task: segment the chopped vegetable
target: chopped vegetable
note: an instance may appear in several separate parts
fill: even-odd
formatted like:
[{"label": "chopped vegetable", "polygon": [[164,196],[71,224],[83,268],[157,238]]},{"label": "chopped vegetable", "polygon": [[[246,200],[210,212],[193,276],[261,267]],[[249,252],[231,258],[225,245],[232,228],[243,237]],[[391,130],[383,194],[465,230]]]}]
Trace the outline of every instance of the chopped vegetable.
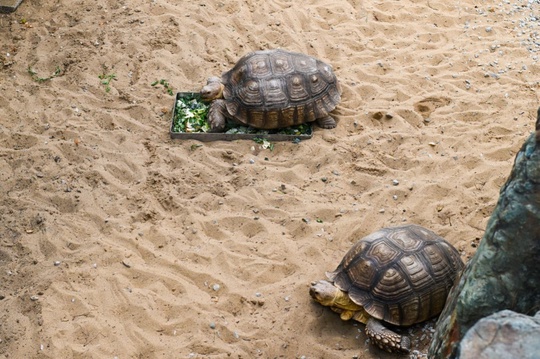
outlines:
[{"label": "chopped vegetable", "polygon": [[185,97],[180,97],[176,103],[176,109],[173,124],[173,132],[185,132],[189,133],[198,132],[207,132],[211,129],[207,121],[206,122],[209,106],[194,96],[187,96]]},{"label": "chopped vegetable", "polygon": [[[210,131],[210,127],[207,121],[208,112],[210,104],[200,100],[199,94],[182,94],[176,102],[176,107],[174,113],[172,132],[183,133],[202,133]],[[256,129],[252,127],[237,124],[231,121],[227,121],[225,130],[225,134],[252,134],[259,135],[278,134],[298,136],[299,135],[311,134],[311,124],[304,124],[273,130],[266,130]],[[258,142],[265,148],[273,149],[273,145],[267,141],[267,143]],[[161,82],[156,81],[150,85],[154,86]]]},{"label": "chopped vegetable", "polygon": [[258,138],[254,138],[253,141],[259,144],[261,144],[261,147],[264,149],[270,149],[272,152],[274,148],[274,144],[266,139],[260,138],[256,137]]},{"label": "chopped vegetable", "polygon": [[294,126],[272,130],[264,130],[258,129],[251,127],[239,125],[233,123],[229,121],[226,127],[226,134],[254,134],[261,135],[272,134],[295,135],[303,135],[311,133],[311,126],[308,124],[302,124]]}]

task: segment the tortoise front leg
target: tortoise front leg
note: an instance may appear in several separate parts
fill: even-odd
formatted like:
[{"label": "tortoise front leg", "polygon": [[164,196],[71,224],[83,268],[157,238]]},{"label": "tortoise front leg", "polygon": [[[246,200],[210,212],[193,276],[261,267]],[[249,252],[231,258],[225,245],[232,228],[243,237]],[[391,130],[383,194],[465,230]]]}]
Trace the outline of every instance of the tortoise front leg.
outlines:
[{"label": "tortoise front leg", "polygon": [[392,331],[387,328],[378,320],[372,317],[367,322],[365,331],[367,335],[373,342],[376,345],[380,348],[389,352],[408,353],[410,352],[411,345],[410,340],[407,336],[402,336]]},{"label": "tortoise front leg", "polygon": [[210,126],[210,132],[222,132],[225,130],[227,109],[226,108],[226,104],[225,100],[219,99],[212,101],[208,114],[208,122]]}]

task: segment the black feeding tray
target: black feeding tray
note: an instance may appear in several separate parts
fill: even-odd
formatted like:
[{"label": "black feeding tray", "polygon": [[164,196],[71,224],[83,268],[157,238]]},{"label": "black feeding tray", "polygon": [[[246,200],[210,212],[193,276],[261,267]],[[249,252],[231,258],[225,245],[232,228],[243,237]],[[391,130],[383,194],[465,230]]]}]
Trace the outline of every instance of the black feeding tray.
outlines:
[{"label": "black feeding tray", "polygon": [[0,13],[10,13],[15,11],[22,1],[23,0],[0,0]]},{"label": "black feeding tray", "polygon": [[177,113],[177,102],[182,98],[193,98],[200,99],[199,94],[195,92],[178,92],[176,95],[172,111],[172,115],[170,131],[170,135],[172,139],[178,139],[185,140],[192,139],[206,142],[213,141],[218,141],[222,140],[229,141],[245,139],[249,140],[258,139],[265,139],[269,141],[299,141],[309,139],[312,137],[312,126],[310,125],[305,133],[299,134],[292,134],[274,133],[279,130],[264,131],[260,131],[260,133],[218,133],[196,132],[178,132],[174,131],[174,123]]}]

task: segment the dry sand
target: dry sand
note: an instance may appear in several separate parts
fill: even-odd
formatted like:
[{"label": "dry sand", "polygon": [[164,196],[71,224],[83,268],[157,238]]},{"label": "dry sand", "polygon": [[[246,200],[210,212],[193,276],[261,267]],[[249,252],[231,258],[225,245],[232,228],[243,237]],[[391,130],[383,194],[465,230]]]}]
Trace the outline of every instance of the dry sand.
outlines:
[{"label": "dry sand", "polygon": [[[475,248],[510,170],[515,153],[534,126],[540,74],[537,57],[539,1],[357,1],[347,0],[273,1],[187,1],[25,0],[14,14],[0,15],[0,296],[0,358],[393,358],[367,344],[362,325],[341,321],[336,314],[311,301],[307,285],[334,268],[355,240],[381,227],[413,222],[427,227],[451,241],[468,260]],[[313,138],[298,144],[276,142],[273,152],[250,141],[205,143],[171,140],[168,133],[173,98],[161,87],[149,86],[153,81],[166,78],[176,91],[198,90],[208,77],[226,71],[247,51],[280,47],[313,55],[333,65],[344,90],[342,102],[334,114],[339,122],[335,130],[316,129]],[[429,337],[423,325],[412,329],[414,347],[423,353]],[[116,74],[108,92],[98,76]],[[58,69],[62,72],[50,80],[38,82]]]}]

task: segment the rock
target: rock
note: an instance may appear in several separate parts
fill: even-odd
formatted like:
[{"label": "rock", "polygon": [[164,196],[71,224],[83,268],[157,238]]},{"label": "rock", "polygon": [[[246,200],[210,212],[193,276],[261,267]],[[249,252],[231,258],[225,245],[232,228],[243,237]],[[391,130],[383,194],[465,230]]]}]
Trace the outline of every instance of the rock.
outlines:
[{"label": "rock", "polygon": [[497,205],[488,223],[486,231],[475,254],[464,270],[458,283],[450,293],[445,307],[438,320],[437,329],[429,350],[429,357],[433,359],[442,358],[459,358],[459,348],[461,339],[480,319],[505,309],[527,314],[536,312],[540,307],[540,267],[537,262],[540,256],[540,110],[539,108],[535,134],[528,138],[516,156],[513,168],[507,181],[501,189]]},{"label": "rock", "polygon": [[532,359],[537,358],[540,351],[540,315],[540,311],[533,317],[507,310],[503,310],[480,320],[466,333],[460,345],[460,352],[459,357],[462,359],[504,359],[509,358]]}]

